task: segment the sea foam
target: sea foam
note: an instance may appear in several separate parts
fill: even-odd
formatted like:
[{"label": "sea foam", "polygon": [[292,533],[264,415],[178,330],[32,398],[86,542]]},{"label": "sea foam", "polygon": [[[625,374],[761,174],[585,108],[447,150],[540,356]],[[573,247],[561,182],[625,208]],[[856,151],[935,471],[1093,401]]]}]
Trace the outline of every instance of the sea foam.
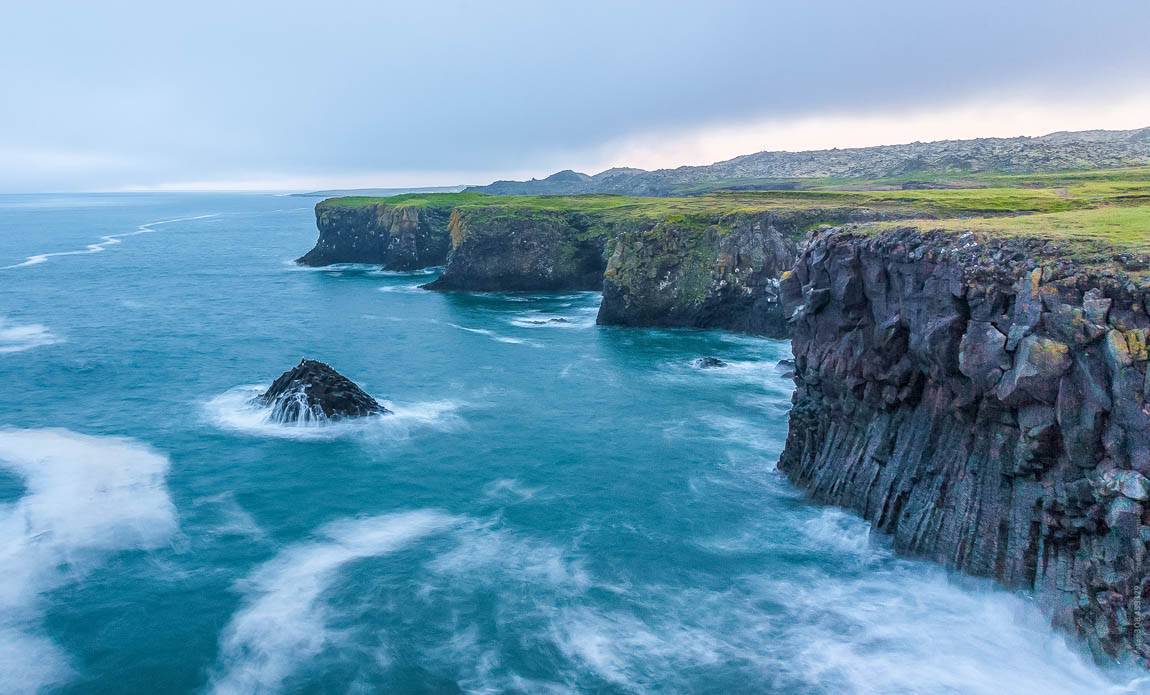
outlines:
[{"label": "sea foam", "polygon": [[70,676],[67,656],[40,632],[41,594],[79,580],[112,553],[125,550],[157,548],[167,543],[177,528],[177,515],[164,483],[169,461],[151,448],[127,439],[87,436],[64,430],[1,430],[0,435],[0,465],[23,479],[26,493],[12,504],[0,508],[0,558],[0,649],[5,655],[5,675],[0,690],[32,691],[58,684]]},{"label": "sea foam", "polygon": [[387,414],[335,421],[302,420],[291,423],[276,422],[271,409],[252,400],[268,388],[263,385],[244,385],[229,390],[204,403],[204,410],[210,422],[219,428],[252,436],[310,441],[319,441],[359,436],[369,437],[378,436],[394,439],[406,439],[419,429],[451,430],[463,425],[458,413],[462,406],[458,401],[444,400],[399,404],[385,400],[378,401],[391,411]]},{"label": "sea foam", "polygon": [[457,518],[432,510],[420,510],[331,523],[319,531],[315,540],[290,546],[254,572],[240,587],[245,595],[245,603],[225,629],[221,638],[219,660],[211,683],[213,692],[224,694],[275,691],[302,664],[321,653],[331,640],[323,597],[347,566],[358,560],[391,554],[432,534],[448,529],[458,522]]},{"label": "sea foam", "polygon": [[15,324],[0,316],[0,354],[16,353],[62,342],[62,340],[41,324]]},{"label": "sea foam", "polygon": [[29,256],[22,262],[6,266],[0,267],[0,270],[15,269],[39,265],[54,257],[85,255],[100,253],[114,245],[121,244],[123,239],[144,234],[153,233],[157,231],[156,227],[175,223],[199,220],[217,217],[217,213],[196,216],[170,219],[151,222],[139,225],[134,231],[117,234],[101,236],[99,242],[89,244],[83,249],[59,252],[42,253]]}]

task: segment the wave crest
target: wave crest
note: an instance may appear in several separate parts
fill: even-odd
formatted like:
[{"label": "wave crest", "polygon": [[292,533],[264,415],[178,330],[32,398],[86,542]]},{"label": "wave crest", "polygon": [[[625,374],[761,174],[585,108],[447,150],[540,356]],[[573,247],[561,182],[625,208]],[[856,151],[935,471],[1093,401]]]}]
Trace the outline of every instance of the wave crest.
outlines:
[{"label": "wave crest", "polygon": [[165,544],[177,529],[177,514],[165,485],[169,459],[150,448],[128,439],[88,436],[61,429],[31,430],[0,429],[0,466],[24,479],[26,494],[11,505],[0,508],[0,548],[4,548],[4,571],[0,576],[0,646],[5,658],[5,684],[18,691],[38,690],[64,681],[70,674],[67,656],[33,626],[39,621],[41,594],[79,579],[113,552],[134,549],[153,549]]}]

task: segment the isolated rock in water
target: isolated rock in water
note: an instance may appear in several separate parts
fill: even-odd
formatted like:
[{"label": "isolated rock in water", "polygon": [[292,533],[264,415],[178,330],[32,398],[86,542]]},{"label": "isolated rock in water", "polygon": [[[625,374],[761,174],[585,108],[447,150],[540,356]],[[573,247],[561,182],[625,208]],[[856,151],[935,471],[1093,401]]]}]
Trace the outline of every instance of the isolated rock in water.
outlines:
[{"label": "isolated rock in water", "polygon": [[693,363],[695,367],[704,369],[711,368],[717,368],[726,367],[727,363],[713,356],[707,356],[705,357],[697,358]]},{"label": "isolated rock in water", "polygon": [[571,323],[571,320],[561,317],[553,318],[545,320],[527,320],[526,323],[537,325],[542,325],[559,323],[562,324]]},{"label": "isolated rock in water", "polygon": [[297,366],[278,377],[267,391],[255,399],[259,404],[272,408],[272,420],[283,423],[306,423],[383,414],[390,412],[361,388],[326,364],[314,360],[304,359]]}]

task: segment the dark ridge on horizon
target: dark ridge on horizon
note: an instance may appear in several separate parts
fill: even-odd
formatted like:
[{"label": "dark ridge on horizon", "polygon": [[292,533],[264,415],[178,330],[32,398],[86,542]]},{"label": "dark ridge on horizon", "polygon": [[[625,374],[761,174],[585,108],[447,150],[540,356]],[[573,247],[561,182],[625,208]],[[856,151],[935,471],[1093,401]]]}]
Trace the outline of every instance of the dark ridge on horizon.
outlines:
[{"label": "dark ridge on horizon", "polygon": [[516,195],[609,193],[652,196],[680,195],[719,190],[774,190],[791,188],[806,179],[870,179],[949,176],[990,172],[1003,173],[1034,173],[1150,165],[1150,127],[1132,130],[1059,131],[1040,136],[997,137],[962,140],[942,140],[867,147],[797,151],[761,151],[706,165],[653,170],[617,167],[593,175],[567,170],[529,181],[497,181],[489,185],[466,187],[464,191],[500,195]]}]

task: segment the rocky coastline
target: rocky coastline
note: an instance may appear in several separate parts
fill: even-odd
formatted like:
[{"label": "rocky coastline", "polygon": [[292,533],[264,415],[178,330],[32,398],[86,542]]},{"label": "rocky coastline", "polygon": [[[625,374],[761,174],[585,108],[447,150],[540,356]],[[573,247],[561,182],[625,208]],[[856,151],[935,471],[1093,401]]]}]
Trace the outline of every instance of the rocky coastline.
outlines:
[{"label": "rocky coastline", "polygon": [[542,291],[603,290],[599,324],[727,329],[792,340],[795,387],[787,443],[778,468],[815,500],[852,509],[892,538],[896,550],[1032,593],[1057,625],[1080,636],[1096,655],[1149,661],[1150,535],[1150,286],[1144,274],[1150,263],[1097,236],[1117,210],[1096,202],[1100,191],[1129,206],[1131,189],[1086,182],[1077,201],[1062,188],[1046,193],[1025,188],[934,193],[909,205],[886,205],[900,193],[866,204],[827,205],[784,196],[755,208],[728,196],[691,204],[702,211],[684,215],[672,205],[638,202],[596,207],[602,200],[538,198],[496,205],[490,196],[422,199],[416,205],[327,201],[317,208],[321,242],[300,262],[368,261],[396,269],[443,264],[445,269],[427,289],[446,291]]},{"label": "rocky coastline", "polygon": [[795,267],[780,284],[792,331],[797,386],[780,470],[817,500],[854,510],[893,538],[896,549],[973,575],[991,577],[1009,587],[1030,591],[1058,625],[1081,636],[1098,656],[1150,658],[1147,545],[1150,541],[1150,385],[1146,380],[1149,289],[1115,264],[1101,267],[1077,261],[1071,251],[1050,241],[907,229],[867,233],[848,228],[819,232],[803,244]]}]

